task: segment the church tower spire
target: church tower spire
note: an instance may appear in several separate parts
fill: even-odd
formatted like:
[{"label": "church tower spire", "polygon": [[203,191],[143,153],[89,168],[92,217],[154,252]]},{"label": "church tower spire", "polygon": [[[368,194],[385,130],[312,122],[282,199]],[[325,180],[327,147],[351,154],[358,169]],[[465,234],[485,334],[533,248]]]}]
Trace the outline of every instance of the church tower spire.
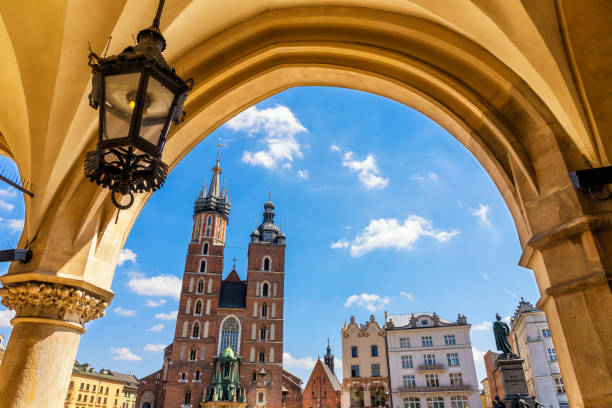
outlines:
[{"label": "church tower spire", "polygon": [[205,188],[202,189],[195,202],[194,209],[194,215],[205,212],[214,212],[226,218],[229,216],[230,206],[230,202],[226,188],[221,189],[220,175],[222,171],[220,164],[220,156],[221,142],[218,145],[218,152],[215,166],[212,169],[212,178],[208,189],[208,193],[205,196]]},{"label": "church tower spire", "polygon": [[327,353],[324,357],[324,360],[325,364],[329,367],[332,373],[334,373],[334,356],[331,352],[330,341],[328,337]]}]

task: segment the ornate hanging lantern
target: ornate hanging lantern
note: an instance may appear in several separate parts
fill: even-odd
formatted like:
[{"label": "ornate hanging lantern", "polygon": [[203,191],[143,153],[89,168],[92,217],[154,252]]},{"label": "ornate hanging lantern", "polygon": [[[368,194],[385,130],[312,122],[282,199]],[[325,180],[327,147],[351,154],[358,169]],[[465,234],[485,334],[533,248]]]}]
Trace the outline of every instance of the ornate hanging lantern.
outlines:
[{"label": "ornate hanging lantern", "polygon": [[[125,48],[120,54],[102,58],[91,51],[89,55],[89,64],[92,69],[92,91],[89,96],[90,106],[99,110],[99,131],[97,149],[86,153],[85,174],[92,182],[111,190],[111,200],[118,209],[130,208],[134,201],[134,192],[151,192],[161,188],[169,171],[167,165],[161,161],[162,153],[172,121],[177,125],[183,121],[185,113],[183,109],[184,102],[193,85],[193,80],[182,80],[161,56],[167,44],[159,29],[159,21],[165,0],[161,0],[152,26],[141,30],[137,37],[137,45]],[[117,198],[118,194],[130,197],[127,203],[121,204],[123,197]]]}]

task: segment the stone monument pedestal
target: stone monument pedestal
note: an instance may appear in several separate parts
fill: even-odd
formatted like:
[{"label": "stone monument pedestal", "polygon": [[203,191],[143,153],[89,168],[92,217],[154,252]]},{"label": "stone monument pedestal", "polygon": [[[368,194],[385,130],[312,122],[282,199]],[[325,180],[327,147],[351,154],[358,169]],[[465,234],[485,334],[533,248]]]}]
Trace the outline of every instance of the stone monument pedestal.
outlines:
[{"label": "stone monument pedestal", "polygon": [[506,408],[523,408],[515,402],[517,395],[531,408],[536,408],[534,397],[529,395],[523,369],[523,359],[513,354],[502,354],[496,360],[497,370],[499,373],[499,378],[504,392],[503,401]]}]

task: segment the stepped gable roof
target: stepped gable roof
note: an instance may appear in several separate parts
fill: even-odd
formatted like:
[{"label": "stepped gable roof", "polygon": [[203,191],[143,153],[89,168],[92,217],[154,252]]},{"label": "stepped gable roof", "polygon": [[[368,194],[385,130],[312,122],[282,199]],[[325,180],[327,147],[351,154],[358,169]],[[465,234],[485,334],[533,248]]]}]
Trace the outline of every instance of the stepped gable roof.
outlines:
[{"label": "stepped gable roof", "polygon": [[454,322],[444,318],[440,317],[435,313],[422,312],[424,313],[414,313],[394,315],[386,315],[386,330],[393,329],[413,329],[433,327],[455,326],[466,325],[467,321],[464,316],[459,316],[458,320]]},{"label": "stepped gable roof", "polygon": [[328,378],[330,383],[333,387],[334,391],[339,392],[341,391],[341,385],[337,377],[336,376],[327,365],[328,364],[322,364],[320,358],[317,363],[322,365],[324,371]]},{"label": "stepped gable roof", "polygon": [[218,307],[223,308],[233,308],[246,309],[246,282],[241,280],[240,279],[235,269],[222,281]]}]

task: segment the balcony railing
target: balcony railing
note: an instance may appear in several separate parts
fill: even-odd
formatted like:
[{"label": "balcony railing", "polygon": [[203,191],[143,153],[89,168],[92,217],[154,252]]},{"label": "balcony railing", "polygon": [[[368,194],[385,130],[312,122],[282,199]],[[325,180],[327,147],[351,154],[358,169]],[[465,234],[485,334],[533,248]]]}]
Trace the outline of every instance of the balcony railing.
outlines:
[{"label": "balcony railing", "polygon": [[431,392],[458,391],[468,391],[472,390],[472,387],[468,385],[460,385],[455,386],[423,386],[401,387],[397,388],[393,391],[396,393],[406,393],[427,392]]},{"label": "balcony railing", "polygon": [[418,371],[444,371],[445,367],[443,364],[425,364],[423,365],[418,365],[417,367]]}]

